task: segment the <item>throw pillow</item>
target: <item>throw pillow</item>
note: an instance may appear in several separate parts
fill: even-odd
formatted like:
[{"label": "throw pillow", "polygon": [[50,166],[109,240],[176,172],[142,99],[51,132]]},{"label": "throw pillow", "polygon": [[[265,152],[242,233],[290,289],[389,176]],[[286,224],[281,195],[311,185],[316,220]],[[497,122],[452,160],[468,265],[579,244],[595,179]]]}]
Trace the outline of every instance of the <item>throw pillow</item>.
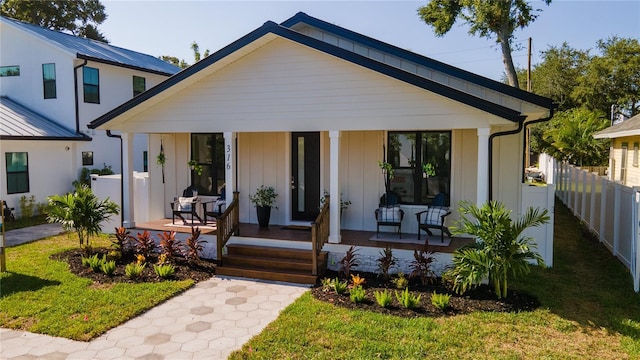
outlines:
[{"label": "throw pillow", "polygon": [[448,209],[441,207],[429,207],[425,214],[424,224],[429,225],[438,226],[442,226],[442,216],[448,213]]}]

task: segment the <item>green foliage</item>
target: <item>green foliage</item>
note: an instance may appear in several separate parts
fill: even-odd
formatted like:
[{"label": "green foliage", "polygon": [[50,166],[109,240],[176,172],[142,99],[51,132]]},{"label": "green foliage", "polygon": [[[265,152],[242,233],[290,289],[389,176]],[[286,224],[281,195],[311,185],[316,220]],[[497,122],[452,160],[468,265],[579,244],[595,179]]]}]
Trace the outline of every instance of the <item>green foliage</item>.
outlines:
[{"label": "green foliage", "polygon": [[202,175],[203,169],[203,167],[199,164],[197,160],[189,160],[187,164],[190,169],[199,176]]},{"label": "green foliage", "polygon": [[366,292],[362,286],[356,286],[350,289],[350,300],[355,303],[361,303],[363,302],[365,298]]},{"label": "green foliage", "polygon": [[113,175],[114,173],[111,166],[103,162],[103,168],[96,168],[90,169],[86,167],[83,167],[77,180],[73,181],[72,184],[74,188],[78,188],[80,186],[84,185],[90,188],[91,186],[91,174],[98,175]]},{"label": "green foliage", "polygon": [[35,1],[13,0],[2,0],[0,8],[0,15],[24,21],[42,27],[58,31],[66,31],[72,34],[108,43],[108,40],[98,30],[96,26],[104,22],[107,17],[104,6],[99,0],[54,1],[47,1],[41,0]]},{"label": "green foliage", "polygon": [[418,306],[420,302],[421,299],[421,295],[415,296],[416,295],[410,293],[407,286],[405,290],[400,293],[396,292],[395,291],[396,298],[401,305],[408,309],[412,309]]},{"label": "green foliage", "polygon": [[103,257],[103,263],[102,263],[100,268],[102,272],[109,276],[113,276],[115,272],[116,268],[116,262],[113,260],[109,261],[105,261]]},{"label": "green foliage", "polygon": [[439,294],[434,291],[432,295],[431,296],[431,301],[432,305],[439,309],[443,311],[449,308],[451,295],[449,294]]},{"label": "green foliage", "polygon": [[389,273],[390,269],[394,267],[397,263],[398,259],[393,256],[393,252],[390,246],[386,246],[383,250],[380,251],[380,256],[377,260],[378,268],[381,272],[384,279],[389,279]]},{"label": "green foliage", "polygon": [[165,264],[163,265],[153,265],[154,271],[159,277],[166,279],[172,277],[175,273],[175,267],[171,264]]},{"label": "green foliage", "polygon": [[82,256],[82,264],[92,269],[93,272],[97,272],[101,271],[102,266],[105,262],[105,261],[104,257],[100,258],[99,259],[98,254],[94,254],[94,255],[87,257]]},{"label": "green foliage", "polygon": [[342,281],[342,282],[337,278],[335,278],[332,282],[332,286],[334,291],[338,294],[343,294],[347,291],[348,287],[348,282],[346,281]]},{"label": "green foliage", "polygon": [[121,259],[122,257],[122,255],[121,251],[117,250],[110,250],[107,255],[107,259],[110,260],[117,261]]},{"label": "green foliage", "polygon": [[392,283],[397,287],[395,288],[402,289],[407,288],[409,285],[409,281],[405,276],[404,272],[399,272],[396,278],[392,279]]},{"label": "green foliage", "polygon": [[529,208],[524,215],[515,221],[511,221],[510,212],[503,204],[496,201],[488,201],[481,208],[469,202],[462,202],[460,209],[461,219],[452,230],[455,235],[464,233],[477,237],[477,241],[457,250],[453,254],[453,262],[454,268],[448,271],[447,277],[451,278],[453,282],[453,289],[460,294],[478,285],[487,277],[494,288],[497,298],[503,298],[507,296],[508,284],[508,276],[515,278],[528,274],[530,270],[528,260],[534,260],[540,265],[544,265],[543,259],[535,250],[536,246],[533,238],[521,235],[527,228],[542,225],[549,221],[546,208],[541,212],[537,209]]},{"label": "green foliage", "polygon": [[191,237],[187,238],[184,245],[182,249],[182,255],[190,262],[194,262],[200,260],[200,253],[202,253],[204,246],[203,244],[208,242],[200,239],[201,231],[199,227],[191,228]]},{"label": "green foliage", "polygon": [[[527,1],[523,0],[506,1],[502,0],[431,0],[428,4],[418,9],[418,14],[425,23],[432,27],[436,36],[444,36],[460,18],[469,28],[469,34],[491,39],[495,38],[497,43],[501,44],[505,69],[510,86],[518,87],[517,75],[513,63],[511,54],[512,48],[511,43],[514,37],[513,33],[518,28],[522,29],[536,20],[539,9],[533,9]],[[552,0],[543,0],[548,5]]]},{"label": "green foliage", "polygon": [[324,292],[327,292],[333,289],[333,279],[324,277],[326,278],[321,279],[321,285]]},{"label": "green foliage", "polygon": [[35,204],[35,197],[36,196],[32,195],[28,197],[24,195],[20,197],[19,202],[20,209],[21,213],[20,214],[21,218],[31,218],[34,216]]},{"label": "green foliage", "polygon": [[80,247],[85,246],[90,247],[90,237],[97,235],[102,231],[100,223],[108,218],[112,215],[117,215],[119,212],[118,205],[108,199],[101,201],[97,198],[87,186],[79,186],[73,193],[62,196],[58,195],[49,197],[49,208],[48,221],[62,224],[64,229],[68,231],[74,230],[79,238]]},{"label": "green foliage", "polygon": [[420,251],[414,250],[414,260],[412,260],[410,267],[413,272],[409,275],[412,277],[418,277],[421,279],[421,283],[424,285],[430,282],[435,276],[435,275],[431,268],[431,265],[435,260],[432,252],[428,251]]},{"label": "green foliage", "polygon": [[135,241],[135,251],[137,255],[141,255],[145,258],[149,258],[151,254],[152,254],[156,247],[155,243],[148,230],[146,230],[142,233],[137,233]]},{"label": "green foliage", "polygon": [[175,239],[176,233],[174,230],[169,232],[165,231],[162,233],[157,235],[160,240],[159,245],[161,253],[168,261],[171,261],[175,255],[180,255],[180,249],[181,245],[179,241]]},{"label": "green foliage", "polygon": [[359,262],[359,256],[355,247],[352,245],[347,251],[344,256],[339,262],[340,268],[339,272],[344,275],[344,277],[348,279],[350,276],[351,270],[359,265],[358,260]]},{"label": "green foliage", "polygon": [[48,204],[47,202],[44,202],[40,203],[36,203],[36,210],[38,215],[44,215],[48,214]]},{"label": "green foliage", "polygon": [[117,227],[114,234],[112,238],[110,238],[111,242],[111,247],[116,250],[122,252],[127,252],[131,247],[131,245],[135,240],[127,229],[123,227]]},{"label": "green foliage", "polygon": [[386,308],[390,306],[392,302],[392,294],[386,289],[383,291],[374,291],[374,296],[376,300],[376,301],[381,307]]},{"label": "green foliage", "polygon": [[125,266],[125,275],[130,278],[133,279],[138,278],[140,275],[144,270],[146,266],[146,263],[130,263]]},{"label": "green foliage", "polygon": [[276,199],[278,195],[275,191],[275,188],[271,186],[266,187],[262,184],[256,191],[256,193],[252,195],[250,193],[249,198],[250,202],[254,204],[254,206],[261,207],[273,207]]}]

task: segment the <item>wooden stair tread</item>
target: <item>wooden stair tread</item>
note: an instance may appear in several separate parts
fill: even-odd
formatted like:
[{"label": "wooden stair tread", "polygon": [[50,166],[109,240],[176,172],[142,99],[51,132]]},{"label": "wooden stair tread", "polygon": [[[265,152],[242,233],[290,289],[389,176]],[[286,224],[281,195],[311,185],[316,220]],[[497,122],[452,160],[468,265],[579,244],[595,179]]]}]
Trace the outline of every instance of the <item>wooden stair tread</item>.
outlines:
[{"label": "wooden stair tread", "polygon": [[284,272],[271,269],[228,266],[224,266],[216,268],[216,275],[241,277],[277,281],[308,284],[315,284],[318,277],[310,274],[310,272],[294,272],[288,271]]}]

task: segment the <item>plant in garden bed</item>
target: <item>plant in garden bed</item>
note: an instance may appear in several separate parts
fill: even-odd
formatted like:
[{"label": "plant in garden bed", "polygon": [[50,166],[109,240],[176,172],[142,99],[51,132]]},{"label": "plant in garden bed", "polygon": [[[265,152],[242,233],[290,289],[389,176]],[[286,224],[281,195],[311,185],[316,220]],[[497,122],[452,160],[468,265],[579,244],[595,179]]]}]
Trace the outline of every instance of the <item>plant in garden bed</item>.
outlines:
[{"label": "plant in garden bed", "polygon": [[99,258],[98,254],[94,254],[94,255],[87,257],[82,257],[82,264],[90,268],[93,272],[97,272],[101,271],[102,264],[105,262],[105,258]]},{"label": "plant in garden bed", "polygon": [[340,267],[340,273],[344,275],[344,277],[348,279],[350,277],[350,273],[353,268],[358,266],[359,257],[356,250],[355,246],[352,245],[346,252],[344,257],[339,261]]},{"label": "plant in garden bed", "polygon": [[436,293],[435,290],[431,296],[431,303],[438,309],[443,311],[449,308],[451,295],[447,294],[442,294]]},{"label": "plant in garden bed", "polygon": [[366,292],[362,286],[358,285],[359,286],[355,286],[350,289],[350,299],[355,303],[362,303],[365,299]]},{"label": "plant in garden bed", "polygon": [[127,254],[130,251],[132,247],[131,245],[135,240],[131,235],[130,231],[123,227],[116,227],[115,230],[114,236],[111,241],[112,245],[111,245],[113,249],[119,251],[123,254]]},{"label": "plant in garden bed", "polygon": [[164,255],[164,261],[171,261],[175,255],[179,255],[181,246],[179,241],[175,239],[176,233],[174,230],[169,232],[165,231],[163,233],[156,235],[160,238],[159,246],[161,255]]},{"label": "plant in garden bed", "polygon": [[390,277],[389,272],[397,263],[397,258],[393,257],[393,252],[390,246],[386,246],[383,250],[380,251],[380,256],[377,260],[378,268],[381,272],[384,279],[388,279]]},{"label": "plant in garden bed", "polygon": [[110,260],[112,261],[105,261],[103,258],[103,261],[101,265],[101,271],[105,274],[112,277],[115,272],[116,268],[116,261]]},{"label": "plant in garden bed", "polygon": [[392,302],[392,296],[390,292],[386,289],[383,291],[375,291],[374,294],[376,301],[381,307],[386,308],[390,306]]},{"label": "plant in garden bed", "polygon": [[164,265],[153,265],[154,271],[160,278],[166,279],[172,277],[175,273],[175,267],[171,264],[166,264]]},{"label": "plant in garden bed", "polygon": [[149,258],[154,251],[156,247],[155,243],[149,231],[146,230],[142,233],[137,233],[135,245],[135,251],[137,255],[141,255],[145,257],[145,258]]},{"label": "plant in garden bed", "polygon": [[131,263],[126,265],[125,270],[125,274],[128,278],[135,279],[139,277],[142,273],[146,267],[146,263]]},{"label": "plant in garden bed", "polygon": [[347,281],[341,281],[337,278],[335,278],[332,283],[332,288],[334,289],[335,293],[339,295],[343,294],[347,291],[348,287],[348,285]]},{"label": "plant in garden bed", "polygon": [[487,277],[499,300],[507,296],[508,284],[508,276],[515,278],[530,273],[529,260],[534,260],[539,265],[544,265],[542,257],[535,250],[536,246],[533,238],[521,235],[527,228],[541,225],[550,221],[546,209],[541,212],[537,209],[529,208],[526,213],[514,222],[510,216],[510,211],[502,204],[496,201],[490,201],[480,207],[468,202],[463,202],[460,208],[461,219],[452,230],[454,234],[464,233],[475,236],[479,239],[453,252],[453,268],[446,275],[453,281],[453,288],[457,293],[462,293],[479,285]]},{"label": "plant in garden bed", "polygon": [[399,272],[396,278],[392,279],[392,283],[397,287],[395,288],[402,289],[407,288],[409,285],[409,281],[405,276],[404,272]]},{"label": "plant in garden bed", "polygon": [[422,284],[424,285],[430,282],[432,282],[435,277],[434,273],[431,269],[431,265],[434,261],[433,253],[429,251],[423,250],[419,251],[414,249],[414,260],[412,260],[410,267],[413,272],[409,275],[412,277],[416,277],[420,278]]},{"label": "plant in garden bed", "polygon": [[200,253],[202,253],[204,246],[203,244],[208,242],[200,239],[201,231],[199,227],[191,228],[191,237],[187,238],[181,252],[184,257],[190,262],[194,262],[200,260]]},{"label": "plant in garden bed", "polygon": [[407,286],[407,288],[399,294],[396,290],[395,294],[398,301],[403,306],[408,309],[412,309],[416,307],[420,304],[421,296],[421,295],[416,296],[410,293]]},{"label": "plant in garden bed", "polygon": [[355,275],[351,274],[351,287],[358,287],[358,286],[362,287],[366,281],[366,279],[362,277],[358,274]]}]

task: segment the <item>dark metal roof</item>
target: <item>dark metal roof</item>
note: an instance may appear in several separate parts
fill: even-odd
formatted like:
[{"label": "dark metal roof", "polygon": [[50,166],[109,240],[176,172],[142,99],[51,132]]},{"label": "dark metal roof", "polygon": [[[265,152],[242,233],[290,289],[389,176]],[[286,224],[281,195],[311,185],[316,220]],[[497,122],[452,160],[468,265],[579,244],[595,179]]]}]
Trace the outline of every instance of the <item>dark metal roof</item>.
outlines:
[{"label": "dark metal roof", "polygon": [[615,125],[609,127],[593,134],[595,138],[612,138],[626,136],[640,135],[640,114],[638,114],[622,122]]},{"label": "dark metal roof", "polygon": [[15,140],[23,139],[28,140],[75,140],[88,141],[92,139],[84,134],[78,134],[73,130],[66,128],[52,120],[4,96],[0,98],[0,139]]},{"label": "dark metal roof", "polygon": [[78,58],[86,59],[106,63],[112,65],[126,67],[153,73],[170,76],[180,71],[181,69],[160,59],[153,56],[118,47],[97,41],[43,28],[38,26],[13,19],[5,17],[0,17],[2,21],[6,21],[22,29],[36,34],[67,49],[69,51],[76,54]]},{"label": "dark metal roof", "polygon": [[[301,44],[373,70],[432,92],[514,122],[524,121],[525,116],[512,109],[472,95],[392,66],[313,38],[268,20],[264,25],[239,39],[195,64],[127,102],[99,117],[87,125],[91,128],[96,128],[182,81],[262,37],[271,33]],[[482,79],[502,93],[551,109],[555,107],[550,99],[519,90],[497,82],[479,76],[473,75]],[[313,19],[305,14],[305,19]],[[486,85],[477,82],[481,87]],[[422,58],[419,54],[414,55]]]}]

